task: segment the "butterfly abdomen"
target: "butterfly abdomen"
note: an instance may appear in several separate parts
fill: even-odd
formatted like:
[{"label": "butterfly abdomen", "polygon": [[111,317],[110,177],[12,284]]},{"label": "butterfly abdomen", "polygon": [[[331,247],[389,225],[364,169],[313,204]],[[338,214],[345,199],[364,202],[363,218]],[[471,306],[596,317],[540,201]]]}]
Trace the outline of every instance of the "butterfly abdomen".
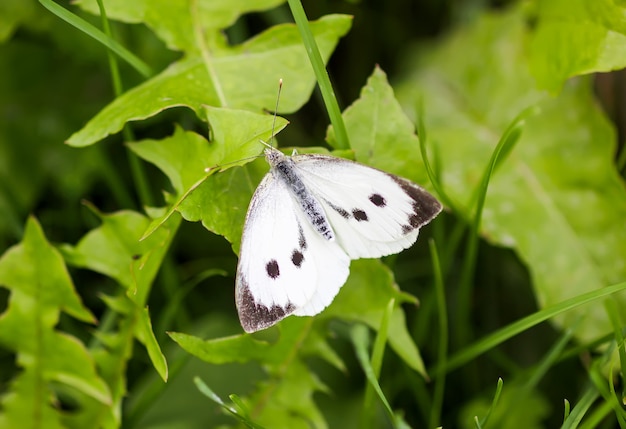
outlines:
[{"label": "butterfly abdomen", "polygon": [[292,195],[295,197],[307,218],[315,230],[327,240],[332,241],[335,236],[327,217],[321,204],[307,188],[298,173],[295,162],[290,158],[285,156],[275,149],[268,149],[266,152],[266,158],[271,167],[272,172],[277,176],[277,179],[283,181],[287,186]]}]

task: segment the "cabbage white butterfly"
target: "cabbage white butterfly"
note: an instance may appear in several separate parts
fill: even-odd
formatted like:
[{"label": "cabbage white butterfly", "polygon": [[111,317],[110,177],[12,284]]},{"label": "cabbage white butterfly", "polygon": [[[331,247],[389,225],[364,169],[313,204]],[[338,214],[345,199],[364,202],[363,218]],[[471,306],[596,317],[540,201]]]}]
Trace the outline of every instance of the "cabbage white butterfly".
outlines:
[{"label": "cabbage white butterfly", "polygon": [[287,156],[269,146],[264,152],[271,169],[256,189],[249,206],[244,226],[236,278],[236,303],[241,324],[246,332],[254,332],[271,326],[289,315],[311,316],[319,313],[330,304],[349,276],[350,259],[375,258],[400,252],[416,242],[420,227],[432,220],[442,209],[441,204],[422,188],[403,178],[352,161],[326,155],[306,154]]}]

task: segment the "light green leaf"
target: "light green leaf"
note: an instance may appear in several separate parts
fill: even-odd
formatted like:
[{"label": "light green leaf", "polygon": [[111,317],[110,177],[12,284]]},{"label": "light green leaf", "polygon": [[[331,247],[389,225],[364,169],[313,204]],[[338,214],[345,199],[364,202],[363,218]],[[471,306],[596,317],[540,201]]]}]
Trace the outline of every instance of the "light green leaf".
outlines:
[{"label": "light green leaf", "polygon": [[58,320],[60,309],[72,316],[85,322],[94,323],[95,319],[88,309],[82,305],[62,258],[58,251],[48,243],[40,225],[34,218],[29,218],[22,243],[11,248],[0,258],[0,284],[10,289],[17,299],[23,298],[37,301],[37,311],[43,316],[48,327],[54,326]]},{"label": "light green leaf", "polygon": [[[254,409],[259,404],[264,405],[255,421],[266,427],[280,427],[294,429],[306,429],[315,428],[324,429],[328,427],[324,418],[313,399],[316,392],[326,392],[327,388],[317,377],[301,360],[297,359],[290,362],[286,365],[278,378],[264,384],[264,388],[258,389],[248,402],[249,409]],[[268,388],[272,389],[271,401],[267,399],[266,392]]]},{"label": "light green leaf", "polygon": [[[492,177],[483,213],[481,234],[493,243],[513,248],[526,263],[531,273],[539,306],[544,307],[623,280],[626,276],[626,261],[616,255],[626,255],[626,190],[612,162],[616,143],[614,131],[594,100],[590,81],[584,78],[570,83],[557,98],[550,98],[535,89],[535,83],[527,68],[525,45],[527,29],[523,14],[516,10],[505,13],[486,15],[472,26],[456,32],[446,39],[437,50],[419,60],[417,72],[399,90],[409,110],[423,99],[426,112],[425,119],[431,142],[436,145],[443,186],[467,219],[472,213],[468,203],[500,135],[512,119],[528,106],[539,105],[541,113],[527,119],[521,138]],[[601,305],[572,311],[557,319],[559,324],[568,325],[583,315],[588,315],[577,334],[578,338],[597,338],[612,330]],[[626,304],[626,297],[615,295],[622,309]]]},{"label": "light green leaf", "polygon": [[[121,298],[116,299],[108,298],[107,302],[114,310],[127,315],[131,325],[119,328],[127,335],[130,331],[146,348],[155,368],[163,378],[167,378],[167,368],[165,359],[154,336],[145,306],[154,280],[180,221],[179,216],[174,216],[161,228],[148,238],[140,242],[139,239],[149,224],[150,220],[138,213],[130,211],[122,211],[112,214],[99,214],[102,225],[86,234],[75,247],[67,245],[63,247],[64,256],[74,265],[91,269],[113,278],[126,289],[130,303]],[[124,349],[124,343],[117,348]],[[118,358],[125,358],[123,352]],[[121,337],[131,341],[126,335]]]},{"label": "light green leaf", "polygon": [[233,362],[246,362],[250,360],[266,361],[272,351],[271,345],[266,342],[260,341],[249,335],[241,335],[229,337],[225,337],[213,340],[203,340],[194,336],[182,333],[171,332],[167,334],[184,349],[189,353],[207,362],[215,364],[221,364]]},{"label": "light green leaf", "polygon": [[[344,111],[343,116],[352,148],[355,152],[358,161],[380,169],[406,178],[420,184],[426,184],[428,180],[420,155],[418,138],[415,132],[415,127],[411,121],[406,115],[395,97],[393,89],[388,83],[386,74],[377,66],[361,91],[360,98]],[[330,145],[335,146],[333,128],[329,127],[327,137]]]},{"label": "light green leaf", "polygon": [[31,371],[25,371],[12,381],[9,392],[2,397],[2,403],[3,411],[0,415],[0,428],[6,429],[24,427],[37,427],[43,429],[65,429],[61,422],[61,414],[53,408],[51,404],[43,404],[30,398],[40,397],[42,393],[38,388],[40,385],[37,374]]},{"label": "light green leaf", "polygon": [[591,2],[584,0],[551,0],[538,2],[538,23],[531,42],[531,69],[540,87],[555,91],[559,90],[567,79],[577,75],[616,70],[626,67],[626,5],[614,0],[595,0]]},{"label": "light green leaf", "polygon": [[147,351],[153,365],[163,380],[163,381],[167,382],[168,376],[168,370],[167,363],[154,334],[148,310],[146,307],[143,311],[138,311],[139,320],[135,327],[135,337],[143,344]]},{"label": "light green leaf", "polygon": [[[192,50],[196,42],[193,35],[194,20],[201,22],[204,30],[225,28],[233,24],[237,18],[246,13],[270,9],[284,2],[284,0],[203,0],[196,1],[190,0],[179,1],[157,0],[139,0],[130,2],[123,0],[108,0],[105,4],[107,16],[112,19],[130,23],[145,24],[155,32],[171,49],[184,50]],[[95,14],[100,14],[96,0],[80,0],[76,3],[85,10]]]},{"label": "light green leaf", "polygon": [[[69,138],[68,144],[75,146],[85,146],[95,143],[110,134],[118,132],[126,122],[146,119],[170,107],[185,106],[191,108],[201,117],[202,105],[220,106],[259,112],[264,109],[274,109],[278,82],[281,77],[285,83],[281,98],[281,111],[292,112],[301,107],[308,99],[313,89],[315,81],[298,33],[294,25],[286,24],[273,27],[243,44],[233,47],[214,47],[209,65],[200,55],[191,55],[172,65],[152,79],[130,90],[116,99],[89,121],[87,125]],[[341,15],[330,15],[310,24],[323,56],[327,60],[341,36],[348,31],[351,21],[349,17]]]},{"label": "light green leaf", "polygon": [[[111,394],[106,384],[97,374],[94,361],[82,343],[74,337],[54,329],[58,322],[61,310],[85,322],[95,322],[94,317],[81,303],[66,269],[61,256],[47,241],[39,224],[34,218],[30,218],[26,226],[23,241],[9,249],[0,259],[0,284],[9,289],[10,295],[7,310],[0,315],[0,344],[16,353],[17,363],[23,370],[22,375],[13,381],[13,388],[2,397],[2,407],[6,414],[3,418],[9,427],[34,426],[44,414],[50,416],[50,427],[54,427],[61,414],[53,410],[54,394],[48,383],[56,382],[69,386],[103,404],[111,404]],[[33,401],[34,397],[47,399]]]},{"label": "light green leaf", "polygon": [[[394,298],[400,302],[418,302],[415,298],[400,291],[395,284],[392,272],[380,260],[362,259],[352,261],[348,280],[330,306],[316,318],[322,319],[335,317],[364,323],[376,330],[379,328],[389,300]],[[426,374],[424,365],[418,349],[407,329],[404,311],[399,307],[395,307],[389,322],[388,342],[392,349],[412,368],[425,376]]]},{"label": "light green leaf", "polygon": [[257,156],[263,147],[261,141],[269,140],[272,135],[286,126],[287,121],[279,117],[274,121],[273,116],[256,114],[248,111],[218,108],[205,106],[207,117],[212,133],[212,139],[210,143],[203,137],[193,132],[185,131],[177,127],[173,136],[162,140],[146,140],[129,144],[130,149],[144,159],[154,164],[168,176],[176,192],[175,200],[169,207],[165,214],[155,219],[143,236],[142,240],[153,232],[177,210],[184,199],[208,178],[207,169],[222,170],[249,162],[252,157]]},{"label": "light green leaf", "polygon": [[150,290],[152,283],[180,221],[179,217],[172,217],[166,225],[146,240],[138,241],[150,223],[149,219],[138,213],[130,211],[121,211],[113,214],[105,214],[97,213],[102,221],[102,225],[86,234],[75,247],[67,245],[61,248],[65,257],[71,264],[93,270],[113,278],[127,289],[129,297],[135,302],[139,308],[143,308]]},{"label": "light green leaf", "polygon": [[0,42],[4,42],[8,40],[17,27],[23,22],[28,22],[28,19],[31,18],[35,10],[35,2],[28,0],[5,0],[0,3],[0,15],[3,19],[0,19]]}]

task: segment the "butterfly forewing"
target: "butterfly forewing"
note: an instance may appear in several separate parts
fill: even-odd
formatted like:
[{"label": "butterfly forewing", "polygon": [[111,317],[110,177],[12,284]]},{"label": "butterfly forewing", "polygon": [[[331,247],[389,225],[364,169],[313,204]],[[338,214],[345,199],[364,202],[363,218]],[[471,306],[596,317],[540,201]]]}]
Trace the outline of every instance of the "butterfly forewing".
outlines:
[{"label": "butterfly forewing", "polygon": [[411,246],[416,240],[421,226],[427,223],[441,211],[441,204],[423,189],[405,179],[344,159],[320,155],[298,155],[293,158],[304,183],[310,191],[323,205],[327,216],[341,246],[352,259],[378,257],[396,253]]}]

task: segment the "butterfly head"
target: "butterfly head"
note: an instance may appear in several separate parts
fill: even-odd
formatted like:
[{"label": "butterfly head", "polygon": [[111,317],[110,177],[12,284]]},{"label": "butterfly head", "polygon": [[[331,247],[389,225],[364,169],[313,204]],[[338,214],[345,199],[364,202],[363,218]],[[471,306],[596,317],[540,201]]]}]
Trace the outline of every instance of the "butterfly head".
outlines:
[{"label": "butterfly head", "polygon": [[268,145],[265,149],[264,151],[265,157],[267,161],[271,166],[275,166],[276,165],[281,161],[285,159],[286,157],[283,153],[276,149]]}]

